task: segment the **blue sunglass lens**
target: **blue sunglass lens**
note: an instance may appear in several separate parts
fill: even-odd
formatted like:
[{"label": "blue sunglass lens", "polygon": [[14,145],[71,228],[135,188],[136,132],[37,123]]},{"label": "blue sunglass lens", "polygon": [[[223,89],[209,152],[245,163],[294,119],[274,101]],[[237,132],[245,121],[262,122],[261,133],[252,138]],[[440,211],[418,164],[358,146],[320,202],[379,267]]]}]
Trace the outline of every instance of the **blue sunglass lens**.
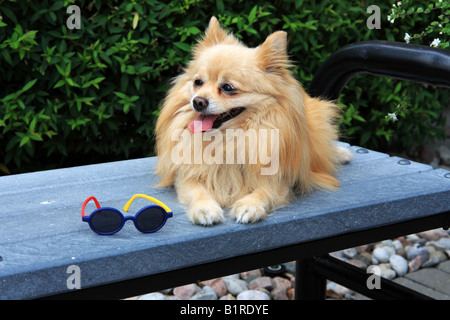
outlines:
[{"label": "blue sunglass lens", "polygon": [[106,209],[97,211],[92,217],[91,220],[91,224],[93,228],[97,231],[101,233],[110,233],[115,231],[119,229],[122,224],[122,215],[118,212],[113,210]]}]

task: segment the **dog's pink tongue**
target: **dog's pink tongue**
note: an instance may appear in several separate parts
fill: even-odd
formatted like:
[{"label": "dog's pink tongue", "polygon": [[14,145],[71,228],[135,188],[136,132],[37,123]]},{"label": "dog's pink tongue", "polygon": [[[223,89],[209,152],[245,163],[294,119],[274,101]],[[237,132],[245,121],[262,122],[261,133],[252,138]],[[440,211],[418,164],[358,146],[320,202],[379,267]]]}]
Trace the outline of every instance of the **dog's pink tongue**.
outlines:
[{"label": "dog's pink tongue", "polygon": [[214,121],[218,118],[219,115],[199,115],[198,117],[191,122],[188,126],[188,127],[192,133],[202,132],[205,131],[210,130],[213,126]]}]

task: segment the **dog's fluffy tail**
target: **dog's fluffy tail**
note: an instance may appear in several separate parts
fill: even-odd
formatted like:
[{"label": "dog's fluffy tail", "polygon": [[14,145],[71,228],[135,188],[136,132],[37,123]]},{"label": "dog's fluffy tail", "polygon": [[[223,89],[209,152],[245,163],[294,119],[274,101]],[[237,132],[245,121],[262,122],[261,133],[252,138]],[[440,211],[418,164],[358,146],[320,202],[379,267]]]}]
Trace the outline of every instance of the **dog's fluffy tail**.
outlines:
[{"label": "dog's fluffy tail", "polygon": [[336,171],[336,167],[338,160],[338,151],[334,143],[338,138],[337,120],[340,114],[340,108],[335,104],[329,101],[322,100],[306,96],[304,100],[306,120],[308,129],[309,145],[311,153],[311,178],[310,180],[312,188],[316,188],[330,190],[335,190],[341,184],[333,176]]}]

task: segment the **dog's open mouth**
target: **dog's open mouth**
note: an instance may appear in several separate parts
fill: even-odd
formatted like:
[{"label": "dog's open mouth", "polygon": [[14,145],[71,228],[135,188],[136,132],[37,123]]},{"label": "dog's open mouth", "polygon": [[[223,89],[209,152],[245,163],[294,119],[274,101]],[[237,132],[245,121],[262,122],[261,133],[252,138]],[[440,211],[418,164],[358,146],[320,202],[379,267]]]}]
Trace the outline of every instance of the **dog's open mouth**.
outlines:
[{"label": "dog's open mouth", "polygon": [[237,107],[239,108],[234,108],[224,113],[215,115],[205,115],[201,114],[188,125],[188,128],[194,133],[206,131],[215,128],[219,128],[223,123],[236,117],[246,109],[243,107]]}]

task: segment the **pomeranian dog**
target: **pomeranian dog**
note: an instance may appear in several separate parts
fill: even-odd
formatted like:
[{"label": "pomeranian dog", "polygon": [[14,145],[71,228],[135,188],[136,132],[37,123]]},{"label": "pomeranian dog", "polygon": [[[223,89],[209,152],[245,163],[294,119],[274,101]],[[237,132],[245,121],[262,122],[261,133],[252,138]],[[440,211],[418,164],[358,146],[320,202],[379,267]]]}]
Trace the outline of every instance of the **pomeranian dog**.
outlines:
[{"label": "pomeranian dog", "polygon": [[257,48],[249,48],[223,29],[216,18],[212,17],[204,36],[193,49],[193,57],[184,72],[173,80],[172,86],[166,97],[156,124],[156,147],[158,162],[156,173],[161,176],[160,187],[174,186],[180,202],[186,206],[189,219],[196,224],[211,225],[225,220],[224,210],[229,210],[229,215],[239,223],[251,223],[265,219],[271,211],[289,203],[295,194],[305,194],[315,189],[336,190],[340,183],[333,176],[339,163],[351,160],[351,153],[348,149],[334,145],[338,137],[336,122],[339,115],[339,107],[331,102],[310,97],[295,79],[289,69],[291,65],[286,52],[287,36],[283,31],[274,32]]}]

